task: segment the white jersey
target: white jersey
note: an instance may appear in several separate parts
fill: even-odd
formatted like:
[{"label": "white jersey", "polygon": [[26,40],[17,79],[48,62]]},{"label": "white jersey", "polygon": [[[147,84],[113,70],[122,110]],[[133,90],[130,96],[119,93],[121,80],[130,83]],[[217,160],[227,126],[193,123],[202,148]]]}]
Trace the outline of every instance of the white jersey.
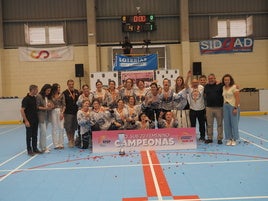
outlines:
[{"label": "white jersey", "polygon": [[188,88],[189,96],[189,101],[190,109],[197,111],[205,109],[204,92],[204,87],[202,85],[198,85],[198,87],[196,88],[191,88],[193,87]]}]

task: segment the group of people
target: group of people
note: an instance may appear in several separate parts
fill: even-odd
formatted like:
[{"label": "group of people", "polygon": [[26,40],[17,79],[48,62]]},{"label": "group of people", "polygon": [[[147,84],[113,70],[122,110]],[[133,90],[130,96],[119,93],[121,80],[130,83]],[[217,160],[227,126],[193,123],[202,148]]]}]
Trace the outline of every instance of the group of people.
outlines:
[{"label": "group of people", "polygon": [[[52,127],[52,140],[55,149],[64,149],[64,129],[68,139],[68,147],[78,146],[82,148],[87,148],[91,146],[92,131],[107,130],[121,130],[171,128],[196,127],[196,121],[198,121],[200,136],[199,140],[208,143],[213,143],[213,128],[214,118],[217,122],[217,140],[218,144],[222,144],[223,136],[223,120],[224,122],[224,132],[227,145],[236,145],[236,142],[239,138],[238,128],[239,114],[239,90],[230,74],[224,75],[221,82],[217,82],[214,74],[197,78],[192,78],[192,73],[189,71],[185,80],[182,76],[178,76],[173,87],[171,81],[165,77],[161,87],[157,82],[153,81],[147,89],[143,80],[136,80],[136,84],[131,78],[126,79],[122,86],[116,86],[116,82],[112,80],[108,80],[108,86],[105,88],[99,79],[96,83],[96,89],[91,91],[88,85],[84,84],[81,91],[74,88],[74,80],[67,80],[67,89],[61,93],[60,89],[60,85],[56,83],[52,85],[46,84],[42,87],[39,93],[37,85],[30,85],[28,94],[22,101],[21,113],[26,127],[26,142],[28,154],[33,155],[37,153],[49,152],[46,142],[48,124],[51,123]],[[37,146],[38,127],[40,133],[39,146],[39,150]],[[75,140],[75,131],[78,130],[77,138]]]}]

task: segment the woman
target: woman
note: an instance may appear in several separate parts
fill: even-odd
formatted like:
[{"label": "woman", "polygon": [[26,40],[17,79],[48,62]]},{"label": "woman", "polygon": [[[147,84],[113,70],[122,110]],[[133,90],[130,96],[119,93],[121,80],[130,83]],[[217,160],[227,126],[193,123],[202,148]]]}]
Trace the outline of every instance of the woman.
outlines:
[{"label": "woman", "polygon": [[109,80],[107,92],[107,106],[111,109],[113,109],[117,107],[117,102],[120,98],[119,91],[116,89],[116,85],[115,81],[111,80]]},{"label": "woman", "polygon": [[113,109],[113,115],[114,123],[117,127],[117,128],[121,130],[125,128],[124,127],[126,120],[128,116],[128,112],[126,108],[125,107],[124,101],[121,99],[120,98],[117,102],[117,108]]},{"label": "woman", "polygon": [[174,90],[170,88],[170,79],[169,81],[166,77],[163,81],[163,87],[162,91],[160,95],[161,106],[161,110],[164,112],[171,111],[173,108],[173,98]]},{"label": "woman", "polygon": [[46,145],[47,131],[48,124],[51,122],[51,112],[54,107],[51,98],[51,90],[52,86],[49,84],[45,84],[41,89],[40,93],[36,96],[36,97],[38,112],[39,127],[40,133],[40,140],[39,142],[40,150],[47,153],[50,151],[47,147]]},{"label": "woman", "polygon": [[126,79],[124,87],[121,89],[120,90],[120,96],[121,98],[124,102],[126,104],[128,103],[130,95],[131,96],[135,96],[134,90],[133,86],[134,84],[132,79],[128,78],[129,79]]},{"label": "woman", "polygon": [[[84,84],[82,87],[82,94],[80,94],[76,103],[79,109],[81,109],[82,105],[82,102],[85,100],[89,100],[90,104],[91,103],[93,98],[93,94],[90,91],[89,86],[88,84]],[[78,129],[77,135],[75,139],[75,146],[77,147],[81,147],[81,141],[82,143],[80,131],[80,127],[78,124],[78,128],[77,131]]]},{"label": "woman", "polygon": [[137,123],[137,129],[154,129],[155,127],[154,121],[153,123],[150,119],[149,119],[145,113],[141,113],[139,116],[139,121]]},{"label": "woman", "polygon": [[[174,92],[174,108],[173,113],[176,119],[178,119],[179,125],[180,128],[184,128],[191,127],[190,123],[189,110],[189,104],[187,98],[187,93],[184,81],[184,79],[182,76],[178,76],[176,79],[175,83]],[[187,80],[186,80],[187,82],[189,81]]]},{"label": "woman", "polygon": [[82,149],[86,149],[90,146],[91,148],[92,144],[92,137],[90,119],[90,111],[89,107],[90,105],[90,101],[88,100],[83,100],[82,103],[81,108],[77,113],[77,117],[78,125],[80,126],[81,142],[81,147]]},{"label": "woman", "polygon": [[143,80],[138,80],[137,83],[137,87],[134,91],[135,96],[137,104],[141,105],[142,103],[145,99],[145,95],[148,89],[146,87],[145,89],[145,84]]},{"label": "woman", "polygon": [[138,105],[136,105],[136,100],[134,96],[130,96],[129,99],[129,101],[127,105],[126,104],[126,108],[128,112],[128,118],[126,120],[126,124],[125,129],[130,130],[136,129],[137,127],[137,123],[138,117],[141,111],[140,110],[141,107]]},{"label": "woman", "polygon": [[112,115],[109,110],[107,110],[103,107],[100,104],[99,99],[94,99],[92,105],[92,110],[90,113],[90,119],[92,127],[92,131],[106,130],[110,130],[111,129],[112,119]]},{"label": "woman", "polygon": [[[166,113],[161,112],[158,123],[159,128],[178,128],[178,122],[177,120],[173,118],[173,113],[171,111],[167,111]],[[164,119],[162,118],[164,115]]]},{"label": "woman", "polygon": [[60,85],[56,83],[52,85],[51,93],[52,101],[52,102],[54,106],[51,113],[52,127],[52,138],[53,144],[55,149],[62,149],[64,148],[63,143],[64,145],[64,121],[65,101],[65,97],[60,92]]},{"label": "woman", "polygon": [[236,142],[239,138],[238,124],[240,116],[240,107],[239,109],[240,103],[239,91],[235,83],[233,77],[229,74],[225,74],[222,79],[222,83],[224,84],[223,89],[223,93],[222,93],[224,100],[223,110],[224,126],[224,131],[226,139],[228,140],[226,144],[228,146],[235,146]]},{"label": "woman", "polygon": [[154,82],[150,84],[150,89],[145,95],[145,100],[142,105],[142,109],[144,113],[148,116],[148,118],[154,121],[155,121],[158,119],[160,112],[160,97],[158,85]]},{"label": "woman", "polygon": [[103,88],[103,84],[99,79],[96,83],[96,89],[93,93],[93,99],[98,99],[101,106],[106,106],[107,104],[106,100],[107,98],[107,93],[105,89]]},{"label": "woman", "polygon": [[79,109],[82,107],[82,102],[85,100],[89,100],[91,104],[93,97],[93,95],[90,91],[89,86],[88,84],[84,84],[82,87],[82,94],[79,96],[76,104],[77,104]]}]

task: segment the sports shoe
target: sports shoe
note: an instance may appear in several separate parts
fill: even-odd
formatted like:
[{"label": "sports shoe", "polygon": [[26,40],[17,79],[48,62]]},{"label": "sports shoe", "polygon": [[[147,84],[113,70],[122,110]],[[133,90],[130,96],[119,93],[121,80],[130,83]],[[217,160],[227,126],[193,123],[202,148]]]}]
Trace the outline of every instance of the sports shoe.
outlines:
[{"label": "sports shoe", "polygon": [[205,141],[205,138],[204,137],[200,137],[199,140],[199,141],[203,141],[201,142]]},{"label": "sports shoe", "polygon": [[213,143],[213,140],[209,139],[205,140],[205,142],[206,144]]},{"label": "sports shoe", "polygon": [[236,145],[236,141],[234,140],[233,139],[231,145],[234,146]]},{"label": "sports shoe", "polygon": [[218,143],[219,144],[223,144],[222,140],[218,140],[217,144]]},{"label": "sports shoe", "polygon": [[30,156],[34,156],[35,155],[33,151],[28,151],[28,155]]},{"label": "sports shoe", "polygon": [[228,140],[226,144],[227,146],[231,146],[232,144],[232,140]]},{"label": "sports shoe", "polygon": [[32,151],[36,154],[42,154],[43,152],[38,149],[34,149],[36,150]]}]

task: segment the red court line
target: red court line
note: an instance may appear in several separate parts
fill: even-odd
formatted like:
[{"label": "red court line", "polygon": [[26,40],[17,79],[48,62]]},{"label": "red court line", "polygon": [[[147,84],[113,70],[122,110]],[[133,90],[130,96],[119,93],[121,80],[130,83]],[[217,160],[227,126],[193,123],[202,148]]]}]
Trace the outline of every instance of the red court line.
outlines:
[{"label": "red court line", "polygon": [[[177,196],[172,196],[172,194],[169,186],[165,176],[159,160],[155,151],[149,151],[150,157],[153,167],[157,181],[161,194],[161,196],[170,196],[174,198],[172,199],[179,200],[191,200],[200,201],[200,200],[199,196],[195,195]],[[150,165],[148,156],[147,155],[147,151],[141,151],[141,157],[143,168],[145,183],[147,193],[147,197],[143,197],[123,198],[122,201],[148,201],[150,196],[151,197],[157,197],[157,194]]]},{"label": "red court line", "polygon": [[144,174],[145,183],[147,194],[148,197],[152,197],[157,196],[157,193],[155,187],[151,170],[149,164],[149,162],[146,151],[141,151],[141,157],[143,166],[143,170]]},{"label": "red court line", "polygon": [[160,191],[162,196],[172,196],[172,194],[169,186],[165,176],[162,168],[160,164],[159,160],[155,151],[149,151],[151,158],[155,172],[157,180],[159,185]]},{"label": "red court line", "polygon": [[199,196],[195,195],[192,195],[188,196],[174,196],[172,197],[176,200],[185,200],[189,199],[190,200],[194,199],[196,201],[200,200]]},{"label": "red court line", "polygon": [[148,201],[148,198],[146,197],[142,197],[138,198],[123,198],[122,201]]}]

